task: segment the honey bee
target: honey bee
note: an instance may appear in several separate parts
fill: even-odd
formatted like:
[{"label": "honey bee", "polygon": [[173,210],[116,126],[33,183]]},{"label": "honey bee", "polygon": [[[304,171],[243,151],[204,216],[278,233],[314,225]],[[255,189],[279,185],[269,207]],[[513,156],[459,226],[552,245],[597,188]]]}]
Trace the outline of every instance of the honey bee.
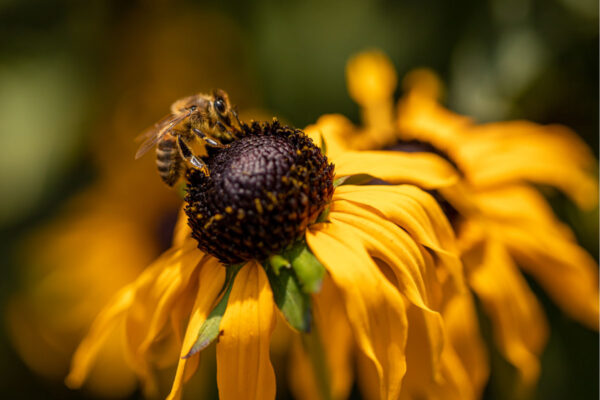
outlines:
[{"label": "honey bee", "polygon": [[139,158],[156,144],[156,163],[160,177],[168,186],[173,186],[183,174],[188,166],[202,171],[208,176],[209,172],[202,158],[194,154],[190,145],[194,140],[199,140],[209,147],[216,148],[223,147],[237,138],[241,131],[243,125],[240,121],[236,109],[231,106],[227,93],[217,88],[211,95],[205,94],[199,94],[179,99],[171,105],[171,114],[165,117],[139,136],[140,140],[144,140],[135,155],[135,159]]}]

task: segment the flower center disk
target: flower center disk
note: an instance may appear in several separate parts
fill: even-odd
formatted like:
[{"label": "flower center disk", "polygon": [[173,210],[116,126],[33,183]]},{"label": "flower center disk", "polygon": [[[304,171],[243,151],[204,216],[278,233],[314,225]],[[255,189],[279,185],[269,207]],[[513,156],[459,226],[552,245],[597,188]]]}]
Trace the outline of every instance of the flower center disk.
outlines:
[{"label": "flower center disk", "polygon": [[200,171],[190,170],[187,175],[188,183],[185,209],[193,236],[197,241],[200,249],[216,257],[224,263],[231,264],[253,259],[260,260],[277,253],[303,235],[307,226],[315,220],[330,200],[333,193],[333,166],[315,145],[302,131],[282,126],[277,122],[260,124],[256,123],[244,127],[243,136],[225,148],[212,150],[206,161],[211,176],[206,176]]}]

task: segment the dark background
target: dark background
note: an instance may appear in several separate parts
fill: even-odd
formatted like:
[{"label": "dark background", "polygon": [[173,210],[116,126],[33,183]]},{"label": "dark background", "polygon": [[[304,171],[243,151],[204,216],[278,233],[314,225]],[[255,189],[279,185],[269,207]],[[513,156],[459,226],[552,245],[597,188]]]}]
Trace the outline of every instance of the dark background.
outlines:
[{"label": "dark background", "polygon": [[[393,61],[401,78],[411,68],[426,66],[435,69],[447,85],[446,102],[449,108],[484,121],[523,118],[542,123],[562,123],[575,129],[598,155],[598,2],[591,0],[531,0],[389,1],[349,0],[342,2],[309,0],[283,2],[267,0],[239,3],[188,1],[29,1],[5,0],[0,2],[0,122],[0,245],[1,257],[0,301],[4,304],[22,285],[23,266],[17,249],[31,231],[54,217],[67,199],[93,185],[118,149],[118,143],[130,143],[143,128],[159,118],[174,98],[221,86],[243,110],[255,110],[253,115],[276,115],[299,128],[313,122],[322,114],[340,112],[358,122],[358,111],[345,90],[344,63],[353,53],[370,48],[382,49]],[[565,317],[531,281],[546,310],[553,330],[543,360],[543,372],[534,399],[598,398],[598,336]],[[61,383],[32,374],[12,348],[6,334],[0,332],[0,392],[3,398],[85,398],[85,393],[68,391]],[[551,202],[560,216],[572,226],[581,242],[597,259],[598,247],[598,211],[582,215],[563,197],[554,197]],[[496,355],[486,397],[492,399],[511,398],[515,372]],[[114,135],[123,103],[139,105],[125,110],[136,115],[129,131]]]}]

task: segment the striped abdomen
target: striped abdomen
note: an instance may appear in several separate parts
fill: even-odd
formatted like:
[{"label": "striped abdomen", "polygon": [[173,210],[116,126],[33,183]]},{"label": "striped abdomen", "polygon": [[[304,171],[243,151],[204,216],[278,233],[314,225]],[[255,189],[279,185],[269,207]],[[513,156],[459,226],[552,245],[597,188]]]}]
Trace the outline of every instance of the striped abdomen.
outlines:
[{"label": "striped abdomen", "polygon": [[157,155],[156,161],[159,174],[161,178],[167,185],[172,186],[176,183],[180,176],[182,167],[182,162],[177,146],[176,137],[167,133],[158,143],[156,151]]}]

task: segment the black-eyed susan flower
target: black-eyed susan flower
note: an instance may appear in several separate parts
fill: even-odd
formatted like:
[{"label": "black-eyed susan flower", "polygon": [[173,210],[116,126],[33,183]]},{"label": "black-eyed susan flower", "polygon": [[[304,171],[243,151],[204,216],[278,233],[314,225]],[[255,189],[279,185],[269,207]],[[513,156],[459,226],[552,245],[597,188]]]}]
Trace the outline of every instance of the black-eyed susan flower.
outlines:
[{"label": "black-eyed susan flower", "polygon": [[[217,382],[221,399],[271,399],[275,397],[275,373],[269,355],[271,337],[279,315],[296,334],[302,333],[292,376],[307,378],[294,383],[298,396],[347,397],[352,380],[351,351],[355,347],[376,378],[364,380],[372,385],[368,392],[380,398],[447,393],[447,397],[467,398],[476,396],[465,362],[481,363],[477,333],[467,324],[450,323],[444,328],[442,314],[454,322],[458,316],[473,323],[472,305],[463,284],[463,272],[450,225],[434,198],[419,187],[431,189],[450,186],[458,180],[454,170],[444,159],[427,155],[397,156],[378,161],[375,153],[338,155],[335,167],[303,132],[273,123],[248,125],[243,136],[223,149],[211,150],[206,160],[211,176],[188,171],[186,203],[171,247],[134,282],[124,288],[100,314],[75,354],[67,382],[72,388],[82,385],[100,352],[103,341],[117,330],[124,333],[126,357],[140,378],[148,396],[159,392],[155,377],[157,368],[178,362],[169,398],[180,398],[183,387],[197,368],[204,349],[216,341]],[[379,177],[395,184],[362,186],[350,184],[363,178],[357,172]]]},{"label": "black-eyed susan flower", "polygon": [[364,127],[357,127],[340,115],[324,115],[316,125],[306,129],[312,135],[323,134],[329,148],[339,153],[352,149],[386,149],[391,154],[439,154],[455,166],[461,178],[458,184],[450,188],[442,188],[434,193],[449,216],[457,233],[469,285],[480,300],[493,324],[495,340],[503,356],[519,369],[524,384],[531,385],[539,375],[539,357],[547,337],[547,325],[542,309],[517,267],[532,275],[566,313],[592,329],[598,329],[598,270],[594,259],[577,244],[570,229],[558,220],[545,200],[533,184],[555,187],[564,192],[580,207],[589,209],[597,205],[597,179],[594,172],[596,162],[590,151],[569,128],[554,125],[544,126],[525,121],[502,122],[477,125],[469,118],[457,115],[443,108],[437,101],[441,91],[441,84],[435,75],[427,70],[417,70],[409,74],[404,81],[407,93],[399,102],[396,113],[391,112],[396,81],[391,62],[379,51],[359,54],[348,63],[347,74],[350,95],[361,107]]}]

